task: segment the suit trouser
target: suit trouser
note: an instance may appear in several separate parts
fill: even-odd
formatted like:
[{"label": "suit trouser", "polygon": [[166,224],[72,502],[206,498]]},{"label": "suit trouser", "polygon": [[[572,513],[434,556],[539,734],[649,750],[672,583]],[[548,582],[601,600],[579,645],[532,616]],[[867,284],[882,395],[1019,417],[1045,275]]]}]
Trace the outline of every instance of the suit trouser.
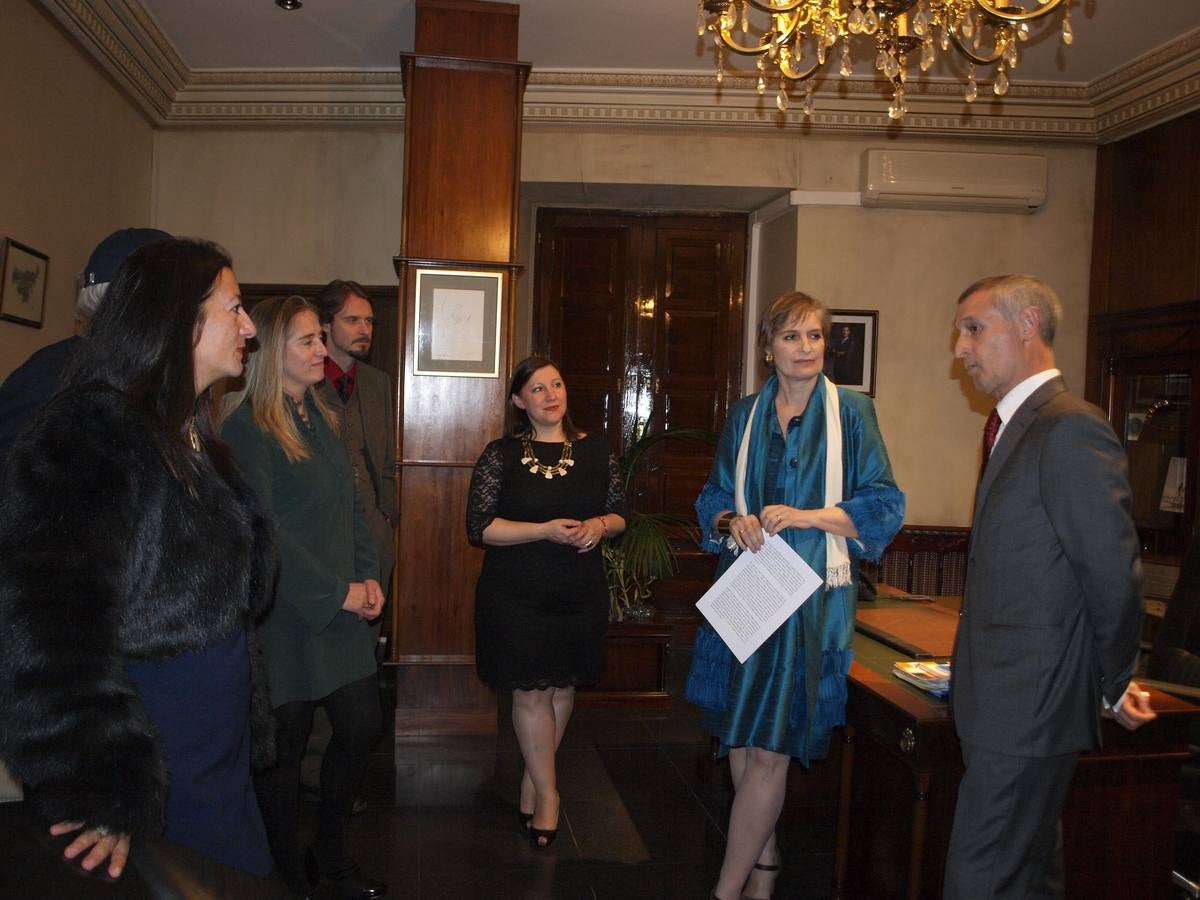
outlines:
[{"label": "suit trouser", "polygon": [[988,898],[1060,898],[1064,891],[1060,816],[1076,762],[1078,753],[1044,757],[1016,757],[963,743],[962,750],[966,771],[960,783],[946,866],[944,888],[944,900],[982,900]]}]

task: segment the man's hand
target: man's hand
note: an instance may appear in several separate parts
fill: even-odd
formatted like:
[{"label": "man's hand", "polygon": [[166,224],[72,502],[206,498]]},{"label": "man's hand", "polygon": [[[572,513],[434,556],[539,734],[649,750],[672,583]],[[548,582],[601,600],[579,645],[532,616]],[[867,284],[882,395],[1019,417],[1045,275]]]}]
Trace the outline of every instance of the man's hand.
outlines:
[{"label": "man's hand", "polygon": [[1155,718],[1157,714],[1151,706],[1149,693],[1141,689],[1135,681],[1130,682],[1121,703],[1106,714],[1128,730],[1133,731]]}]

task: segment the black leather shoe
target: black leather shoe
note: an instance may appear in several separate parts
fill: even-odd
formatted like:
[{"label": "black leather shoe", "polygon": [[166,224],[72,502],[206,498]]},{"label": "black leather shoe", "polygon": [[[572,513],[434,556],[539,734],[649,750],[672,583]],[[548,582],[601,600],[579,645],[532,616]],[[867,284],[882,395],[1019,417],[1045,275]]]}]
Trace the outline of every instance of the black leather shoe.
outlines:
[{"label": "black leather shoe", "polygon": [[355,869],[348,873],[341,879],[328,876],[336,896],[345,900],[373,900],[387,896],[387,884],[363,876]]},{"label": "black leather shoe", "polygon": [[317,879],[313,876],[319,876],[331,886],[335,897],[345,900],[375,900],[387,895],[387,884],[363,876],[357,866],[333,871],[323,871],[313,850],[310,848],[306,851],[305,860],[306,871],[312,881]]}]

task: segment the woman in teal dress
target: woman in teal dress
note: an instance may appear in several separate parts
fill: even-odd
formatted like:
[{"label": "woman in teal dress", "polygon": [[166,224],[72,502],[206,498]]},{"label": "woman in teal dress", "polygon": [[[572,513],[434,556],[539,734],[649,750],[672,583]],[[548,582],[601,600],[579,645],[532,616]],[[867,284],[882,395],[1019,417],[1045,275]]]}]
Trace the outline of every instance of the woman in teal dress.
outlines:
[{"label": "woman in teal dress", "polygon": [[767,535],[779,534],[825,581],[815,594],[741,665],[707,622],[699,626],[686,698],[703,708],[705,723],[729,757],[735,792],[723,865],[713,896],[719,899],[769,897],[780,867],[774,832],[784,797],[790,757],[807,765],[826,756],[833,727],[843,723],[856,601],[857,560],[878,558],[903,524],[904,495],[896,486],[871,401],[865,395],[833,386],[822,374],[831,316],[821,302],[795,291],[776,298],[759,322],[758,346],[773,371],[760,393],[742,399],[730,410],[708,481],[695,504],[708,551],[719,552],[718,577],[741,551],[758,552]]},{"label": "woman in teal dress", "polygon": [[[246,389],[227,398],[222,434],[272,522],[281,560],[274,604],[261,629],[277,733],[278,763],[255,780],[259,802],[277,867],[296,895],[305,896],[318,875],[332,881],[333,895],[367,900],[386,894],[386,886],[361,875],[346,846],[345,832],[369,753],[383,729],[370,624],[384,607],[376,555],[346,451],[336,431],[336,418],[312,388],[324,378],[325,345],[315,308],[301,296],[263,300],[252,312],[260,346],[247,363]],[[313,846],[303,857],[296,842],[300,767],[317,705],[325,707],[333,732],[322,760],[318,828]]]}]

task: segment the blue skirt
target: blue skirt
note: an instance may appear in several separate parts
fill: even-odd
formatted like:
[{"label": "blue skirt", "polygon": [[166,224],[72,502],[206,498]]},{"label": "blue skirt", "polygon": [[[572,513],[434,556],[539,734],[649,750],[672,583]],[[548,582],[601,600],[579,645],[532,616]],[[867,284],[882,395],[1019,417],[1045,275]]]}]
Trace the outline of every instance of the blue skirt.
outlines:
[{"label": "blue skirt", "polygon": [[158,730],[169,776],[165,837],[230,866],[262,876],[270,874],[273,864],[251,779],[251,738],[249,720],[252,687],[249,651],[245,631],[239,628],[234,634],[202,650],[151,663],[127,663],[126,669],[143,705]]}]

